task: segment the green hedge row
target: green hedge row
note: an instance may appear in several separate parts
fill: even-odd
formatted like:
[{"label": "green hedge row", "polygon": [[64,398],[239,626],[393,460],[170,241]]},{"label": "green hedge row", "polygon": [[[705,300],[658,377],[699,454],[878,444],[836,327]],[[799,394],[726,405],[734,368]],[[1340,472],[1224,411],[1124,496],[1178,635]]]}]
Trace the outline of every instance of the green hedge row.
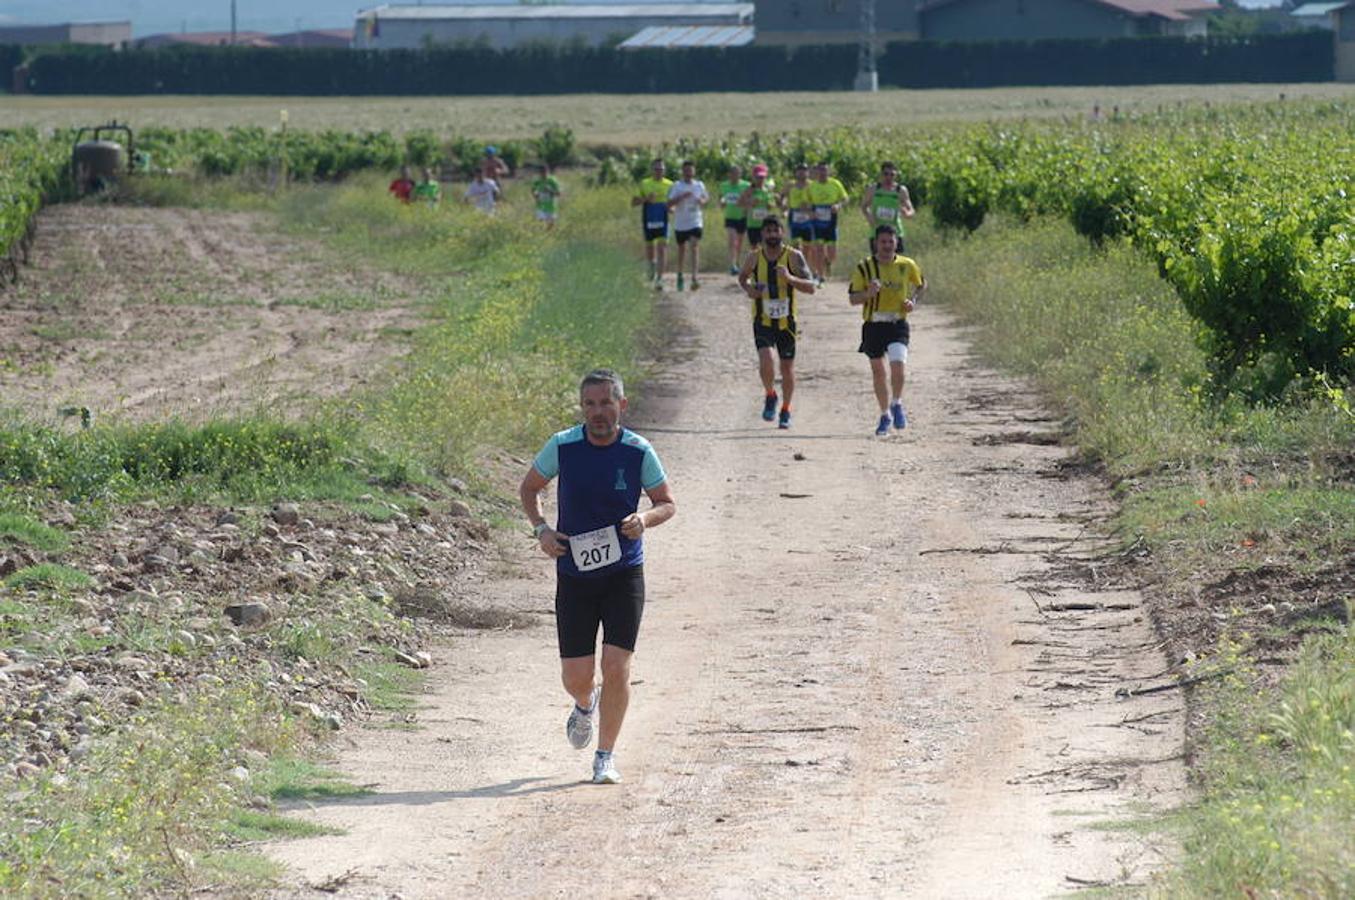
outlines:
[{"label": "green hedge row", "polygon": [[[853,45],[774,47],[625,51],[608,48],[534,46],[502,51],[478,47],[380,51],[222,47],[171,47],[162,49],[91,52],[86,48],[43,48],[31,62],[27,89],[41,94],[76,94],[515,95],[598,92],[639,93],[848,89],[854,80],[857,61]],[[1335,51],[1328,33],[1299,33],[1223,39],[1142,38],[972,43],[909,42],[889,44],[879,63],[881,85],[911,88],[1017,85],[1324,81],[1332,78]]]}]

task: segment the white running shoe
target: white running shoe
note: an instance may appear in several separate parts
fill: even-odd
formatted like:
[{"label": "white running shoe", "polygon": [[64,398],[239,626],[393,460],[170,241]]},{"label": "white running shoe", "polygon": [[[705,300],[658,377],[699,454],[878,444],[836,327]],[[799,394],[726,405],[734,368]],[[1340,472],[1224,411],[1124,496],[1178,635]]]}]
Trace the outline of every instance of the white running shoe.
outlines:
[{"label": "white running shoe", "polygon": [[593,774],[592,783],[597,784],[617,784],[621,782],[622,778],[615,765],[613,755],[609,753],[605,755],[595,755],[593,767]]},{"label": "white running shoe", "polygon": [[572,708],[566,723],[566,734],[571,746],[577,749],[585,749],[592,740],[594,720],[597,714],[598,701],[602,690],[601,685],[596,685],[590,696],[590,710],[584,713],[578,708],[577,704]]}]

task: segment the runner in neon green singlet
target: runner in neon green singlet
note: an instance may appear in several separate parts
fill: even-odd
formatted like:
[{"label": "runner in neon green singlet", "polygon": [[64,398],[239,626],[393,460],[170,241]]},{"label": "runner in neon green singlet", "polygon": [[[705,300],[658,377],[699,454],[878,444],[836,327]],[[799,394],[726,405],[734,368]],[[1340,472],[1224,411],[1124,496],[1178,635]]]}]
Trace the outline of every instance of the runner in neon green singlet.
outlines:
[{"label": "runner in neon green singlet", "polygon": [[747,225],[746,220],[747,212],[739,203],[744,191],[750,187],[750,182],[742,177],[742,170],[738,165],[730,166],[726,180],[719,183],[717,187],[717,196],[721,202],[728,246],[730,264],[729,269],[731,275],[737,275],[742,254],[742,247]]}]

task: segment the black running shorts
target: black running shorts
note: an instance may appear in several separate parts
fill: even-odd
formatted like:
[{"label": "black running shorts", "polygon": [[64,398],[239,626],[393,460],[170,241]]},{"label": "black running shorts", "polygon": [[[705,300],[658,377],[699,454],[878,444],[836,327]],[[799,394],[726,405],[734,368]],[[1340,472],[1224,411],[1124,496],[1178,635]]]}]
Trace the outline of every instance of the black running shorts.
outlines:
[{"label": "black running shorts", "polygon": [[746,233],[747,225],[746,219],[725,219],[725,228],[731,229],[740,234]]},{"label": "black running shorts", "polygon": [[774,347],[777,351],[779,357],[784,360],[793,360],[796,355],[797,336],[793,320],[791,320],[789,329],[781,329],[774,326],[769,327],[755,321],[753,327],[755,346],[759,349],[766,347]]},{"label": "black running shorts", "polygon": [[757,228],[749,226],[747,229],[747,235],[750,245],[755,247],[760,245],[762,241],[762,228],[760,224]]},{"label": "black running shorts", "polygon": [[888,345],[897,342],[907,346],[910,338],[910,328],[906,319],[901,319],[895,322],[862,322],[861,341],[858,351],[872,358],[881,358],[886,354]]},{"label": "black running shorts", "polygon": [[603,643],[634,652],[643,610],[645,595],[643,566],[633,566],[595,577],[581,577],[558,574],[555,604],[558,644],[561,658],[575,658],[595,655],[598,629],[602,627]]},{"label": "black running shorts", "polygon": [[684,230],[675,230],[676,243],[680,245],[684,244],[693,239],[699,241],[703,235],[703,228],[699,228]]}]

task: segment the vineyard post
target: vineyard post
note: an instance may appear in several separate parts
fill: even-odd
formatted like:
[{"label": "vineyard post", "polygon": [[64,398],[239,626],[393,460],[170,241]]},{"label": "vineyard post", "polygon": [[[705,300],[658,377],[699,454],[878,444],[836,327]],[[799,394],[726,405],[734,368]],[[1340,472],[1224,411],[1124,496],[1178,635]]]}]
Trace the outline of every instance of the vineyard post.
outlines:
[{"label": "vineyard post", "polygon": [[280,111],[280,167],[279,182],[280,186],[285,187],[288,180],[288,168],[286,135],[288,120],[288,112],[285,108]]}]

